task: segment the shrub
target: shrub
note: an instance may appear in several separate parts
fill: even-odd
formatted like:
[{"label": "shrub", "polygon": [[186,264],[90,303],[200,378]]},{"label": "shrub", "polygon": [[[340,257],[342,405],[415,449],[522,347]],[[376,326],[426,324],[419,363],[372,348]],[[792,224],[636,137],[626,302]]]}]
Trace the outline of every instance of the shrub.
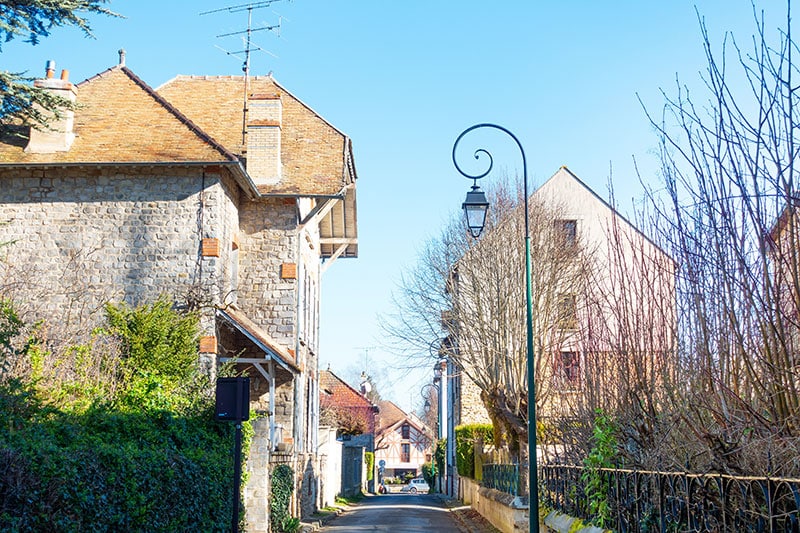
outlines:
[{"label": "shrub", "polygon": [[434,463],[436,466],[437,472],[444,472],[445,466],[446,457],[447,439],[445,438],[437,441],[434,453]]},{"label": "shrub", "polygon": [[122,345],[122,368],[126,385],[117,398],[118,406],[122,409],[157,411],[186,409],[190,394],[184,394],[183,388],[197,381],[197,352],[199,333],[199,319],[197,313],[180,313],[174,310],[168,300],[163,297],[151,305],[145,305],[132,309],[124,304],[117,306],[108,303],[105,308],[108,327],[105,332],[118,338]]},{"label": "shrub", "polygon": [[424,463],[421,468],[423,477],[430,487],[429,492],[434,492],[435,482],[435,477],[432,463]]},{"label": "shrub", "polygon": [[[163,299],[155,304],[135,309],[108,307],[109,327],[96,333],[92,344],[72,347],[58,359],[36,340],[18,338],[24,326],[8,303],[0,302],[0,362],[10,354],[29,367],[12,378],[0,376],[0,531],[47,531],[72,532],[95,531],[168,532],[191,531],[228,531],[231,512],[233,427],[213,420],[213,403],[207,384],[196,371],[197,316],[175,312]],[[96,341],[102,352],[111,333],[124,344],[125,365],[108,367],[119,380],[106,389],[91,365],[101,359],[92,356]],[[49,381],[38,376],[49,369],[43,362],[55,360],[70,366],[68,379]],[[118,397],[102,402],[103,392],[117,392]],[[14,336],[22,345],[14,347]]]},{"label": "shrub", "polygon": [[456,449],[456,464],[459,475],[475,479],[475,467],[474,463],[475,453],[475,443],[480,437],[483,442],[492,442],[493,438],[493,429],[491,424],[470,424],[455,427]]},{"label": "shrub", "polygon": [[123,340],[126,363],[130,371],[142,368],[176,379],[186,378],[192,371],[196,363],[199,328],[197,313],[180,313],[173,310],[171,302],[163,296],[151,305],[143,305],[133,309],[124,304],[117,305],[107,304],[105,309],[109,332],[118,336]]},{"label": "shrub", "polygon": [[231,481],[230,445],[232,437],[228,428],[213,421],[210,412],[199,413],[194,418],[175,417],[165,412],[156,417],[139,413],[124,413],[100,410],[77,414],[52,410],[41,415],[15,431],[0,434],[0,481],[0,531],[184,531],[188,530],[223,531],[229,526]]},{"label": "shrub", "polygon": [[610,522],[611,510],[609,503],[609,481],[600,469],[613,467],[617,449],[616,435],[617,431],[616,424],[603,411],[598,409],[595,413],[595,417],[592,438],[592,449],[584,461],[585,468],[581,476],[581,480],[584,484],[590,514],[593,516],[593,522],[600,526],[605,526]]},{"label": "shrub", "polygon": [[374,452],[365,452],[365,459],[366,477],[368,481],[373,480],[374,460]]}]

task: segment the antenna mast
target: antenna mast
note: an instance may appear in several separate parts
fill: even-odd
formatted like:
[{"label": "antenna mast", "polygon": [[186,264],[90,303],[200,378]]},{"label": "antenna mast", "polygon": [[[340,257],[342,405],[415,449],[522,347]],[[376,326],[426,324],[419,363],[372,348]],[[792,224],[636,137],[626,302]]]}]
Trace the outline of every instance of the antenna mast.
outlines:
[{"label": "antenna mast", "polygon": [[200,13],[200,16],[223,12],[236,13],[246,11],[248,16],[247,29],[245,30],[221,34],[215,37],[221,38],[238,35],[244,35],[244,50],[231,52],[221,48],[227,55],[236,56],[244,54],[242,69],[244,74],[244,88],[242,118],[242,143],[243,151],[246,150],[247,120],[248,109],[247,105],[250,86],[249,74],[250,70],[250,57],[252,48],[270,53],[251,41],[252,33],[259,31],[275,31],[279,37],[282,18],[279,18],[279,24],[252,28],[252,10],[268,7],[272,4],[283,0],[262,0],[213,10]]}]

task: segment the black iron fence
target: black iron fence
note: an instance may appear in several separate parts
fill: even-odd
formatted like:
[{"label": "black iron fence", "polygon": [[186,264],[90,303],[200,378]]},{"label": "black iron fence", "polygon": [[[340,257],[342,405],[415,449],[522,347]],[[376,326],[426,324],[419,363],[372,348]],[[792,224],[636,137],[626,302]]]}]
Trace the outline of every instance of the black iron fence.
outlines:
[{"label": "black iron fence", "polygon": [[482,465],[482,476],[481,485],[487,487],[511,494],[516,496],[519,482],[519,466],[516,464],[495,464],[490,463]]},{"label": "black iron fence", "polygon": [[[595,469],[590,475],[597,475],[608,504],[608,521],[605,525],[620,533],[685,532],[785,532],[800,533],[800,479],[757,477],[736,477],[728,475],[641,471],[618,469]],[[590,518],[590,503],[585,491],[586,469],[579,466],[553,465],[540,465],[540,495],[544,504],[575,517]]]}]

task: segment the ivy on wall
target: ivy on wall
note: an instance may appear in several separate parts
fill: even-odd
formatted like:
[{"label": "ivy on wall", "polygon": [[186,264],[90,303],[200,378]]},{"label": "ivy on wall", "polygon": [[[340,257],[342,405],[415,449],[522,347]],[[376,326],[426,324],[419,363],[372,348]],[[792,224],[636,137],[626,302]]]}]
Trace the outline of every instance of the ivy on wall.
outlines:
[{"label": "ivy on wall", "polygon": [[290,508],[291,497],[294,490],[294,473],[291,467],[282,463],[274,468],[271,477],[270,519],[272,530],[276,532],[287,533],[292,533],[298,531],[300,524],[298,519],[291,516],[289,506]]}]

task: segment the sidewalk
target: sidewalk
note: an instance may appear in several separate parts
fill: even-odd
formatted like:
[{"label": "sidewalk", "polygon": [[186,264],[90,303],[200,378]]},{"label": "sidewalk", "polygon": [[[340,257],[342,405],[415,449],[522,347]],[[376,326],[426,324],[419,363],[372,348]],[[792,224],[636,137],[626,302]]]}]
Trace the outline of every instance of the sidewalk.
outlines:
[{"label": "sidewalk", "polygon": [[459,524],[462,533],[502,533],[494,527],[481,515],[477,512],[471,509],[471,507],[463,505],[460,501],[450,498],[444,494],[435,494],[450,511],[454,516]]}]

